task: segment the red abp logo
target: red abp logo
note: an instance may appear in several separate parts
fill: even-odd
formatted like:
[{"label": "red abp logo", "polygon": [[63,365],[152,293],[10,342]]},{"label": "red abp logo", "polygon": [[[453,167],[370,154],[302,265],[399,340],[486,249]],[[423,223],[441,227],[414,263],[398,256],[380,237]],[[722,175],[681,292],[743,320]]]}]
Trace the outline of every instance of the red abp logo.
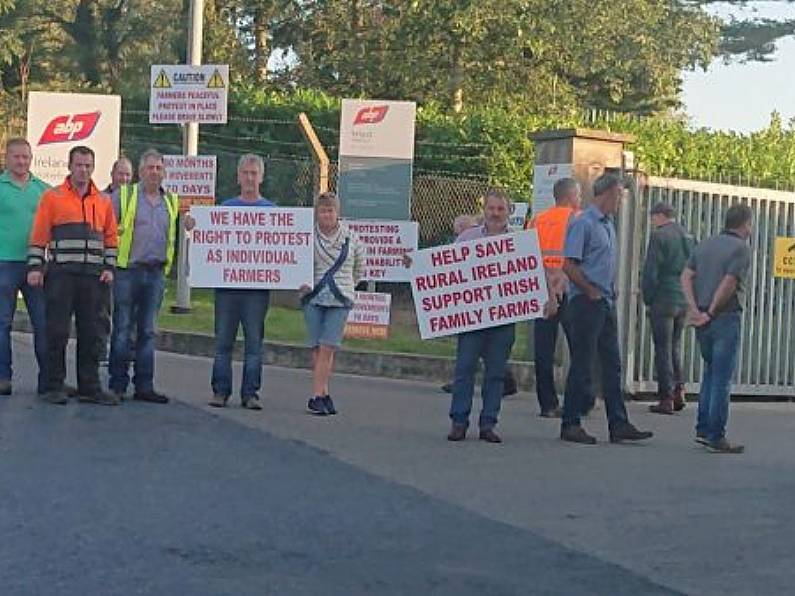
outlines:
[{"label": "red abp logo", "polygon": [[61,115],[54,118],[47,124],[37,145],[67,142],[71,142],[80,141],[89,137],[94,130],[100,118],[101,111],[85,113]]},{"label": "red abp logo", "polygon": [[353,125],[377,124],[383,121],[389,109],[389,105],[382,105],[378,106],[371,106],[360,109],[357,113],[354,120]]}]

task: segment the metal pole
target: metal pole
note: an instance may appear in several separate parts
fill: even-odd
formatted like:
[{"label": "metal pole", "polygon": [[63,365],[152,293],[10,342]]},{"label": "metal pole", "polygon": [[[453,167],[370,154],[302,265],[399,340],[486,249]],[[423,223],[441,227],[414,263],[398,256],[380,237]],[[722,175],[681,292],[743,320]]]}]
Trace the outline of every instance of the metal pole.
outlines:
[{"label": "metal pole", "polygon": [[[177,264],[177,282],[176,303],[171,309],[172,313],[182,314],[191,312],[190,287],[188,283],[188,238],[181,224]],[[203,22],[204,0],[191,0],[187,48],[187,64],[197,66],[201,64],[202,54]],[[199,123],[191,122],[184,125],[183,130],[183,154],[194,156],[198,154]]]}]

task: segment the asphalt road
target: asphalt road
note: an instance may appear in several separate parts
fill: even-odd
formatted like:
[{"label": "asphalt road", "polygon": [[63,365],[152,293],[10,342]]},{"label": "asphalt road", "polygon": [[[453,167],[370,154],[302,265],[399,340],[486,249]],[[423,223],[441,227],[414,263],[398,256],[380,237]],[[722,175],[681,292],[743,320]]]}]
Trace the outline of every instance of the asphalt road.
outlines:
[{"label": "asphalt road", "polygon": [[[659,432],[649,445],[579,447],[558,442],[556,422],[538,419],[532,395],[506,400],[500,429],[506,442],[495,447],[473,439],[456,445],[445,442],[447,398],[433,386],[352,376],[338,377],[333,392],[341,415],[324,420],[303,412],[310,385],[306,371],[266,368],[263,412],[243,411],[236,401],[223,411],[207,408],[209,360],[158,354],[158,387],[176,399],[166,406],[127,402],[119,409],[71,403],[65,407],[47,405],[33,397],[33,370],[28,337],[15,337],[17,380],[13,397],[0,399],[0,594],[208,594],[478,594],[638,595],[643,594],[790,594],[795,576],[791,558],[795,488],[793,445],[795,410],[790,404],[733,406],[732,437],[748,443],[748,453],[739,457],[711,455],[692,444],[692,407],[674,418],[654,417],[636,403],[629,409],[637,425]],[[607,436],[602,410],[585,423],[600,439]]]}]

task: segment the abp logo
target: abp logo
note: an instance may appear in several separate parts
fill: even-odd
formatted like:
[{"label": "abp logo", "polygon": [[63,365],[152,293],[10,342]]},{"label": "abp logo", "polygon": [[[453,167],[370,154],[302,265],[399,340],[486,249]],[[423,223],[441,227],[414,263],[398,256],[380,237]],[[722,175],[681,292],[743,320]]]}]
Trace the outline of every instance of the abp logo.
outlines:
[{"label": "abp logo", "polygon": [[382,105],[378,106],[372,106],[363,108],[358,111],[354,119],[353,125],[355,126],[360,125],[377,124],[383,121],[389,109],[389,105]]},{"label": "abp logo", "polygon": [[94,130],[100,118],[101,111],[85,113],[61,115],[54,118],[47,124],[38,143],[40,145],[67,142],[72,142],[84,140],[90,136]]}]

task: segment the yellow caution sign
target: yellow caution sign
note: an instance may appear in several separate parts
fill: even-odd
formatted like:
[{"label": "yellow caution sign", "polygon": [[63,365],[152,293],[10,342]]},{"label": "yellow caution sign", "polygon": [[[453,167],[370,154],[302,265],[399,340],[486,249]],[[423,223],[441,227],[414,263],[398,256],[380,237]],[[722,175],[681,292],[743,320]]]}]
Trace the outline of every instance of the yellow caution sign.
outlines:
[{"label": "yellow caution sign", "polygon": [[207,84],[207,88],[215,89],[218,88],[224,88],[225,84],[224,80],[218,69],[215,69]]},{"label": "yellow caution sign", "polygon": [[774,262],[774,277],[791,278],[795,278],[795,238],[787,237],[778,237],[775,239]]},{"label": "yellow caution sign", "polygon": [[164,70],[161,69],[160,73],[156,78],[152,86],[154,88],[170,88],[171,84]]}]

